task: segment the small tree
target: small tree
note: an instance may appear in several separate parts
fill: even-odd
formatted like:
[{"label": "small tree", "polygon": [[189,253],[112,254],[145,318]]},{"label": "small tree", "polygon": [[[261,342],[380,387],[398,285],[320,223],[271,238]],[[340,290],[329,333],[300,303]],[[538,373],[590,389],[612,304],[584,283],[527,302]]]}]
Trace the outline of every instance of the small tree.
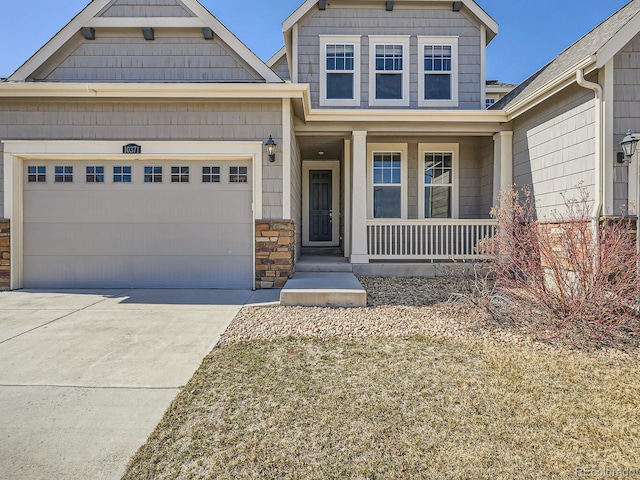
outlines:
[{"label": "small tree", "polygon": [[565,334],[578,334],[591,339],[601,340],[615,332],[638,330],[638,300],[640,296],[639,255],[637,249],[632,220],[626,218],[607,220],[596,226],[590,216],[591,206],[587,190],[579,185],[577,198],[564,197],[564,212],[554,212],[549,222],[538,219],[530,187],[502,192],[499,199],[501,206],[493,209],[492,214],[498,221],[498,231],[494,238],[486,242],[483,247],[491,260],[489,268],[494,272],[499,288],[515,297],[519,303],[545,311],[557,319],[558,325]]}]

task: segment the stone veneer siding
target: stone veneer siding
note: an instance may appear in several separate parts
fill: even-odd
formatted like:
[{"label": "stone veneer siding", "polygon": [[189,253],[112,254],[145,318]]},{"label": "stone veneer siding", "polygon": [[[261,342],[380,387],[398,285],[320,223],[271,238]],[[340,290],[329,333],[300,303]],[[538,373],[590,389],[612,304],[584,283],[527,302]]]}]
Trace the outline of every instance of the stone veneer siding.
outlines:
[{"label": "stone veneer siding", "polygon": [[10,268],[11,264],[10,255],[10,220],[0,220],[0,290],[5,290],[10,288]]},{"label": "stone veneer siding", "polygon": [[256,225],[256,289],[282,288],[293,274],[295,270],[295,222],[288,220],[257,220]]}]

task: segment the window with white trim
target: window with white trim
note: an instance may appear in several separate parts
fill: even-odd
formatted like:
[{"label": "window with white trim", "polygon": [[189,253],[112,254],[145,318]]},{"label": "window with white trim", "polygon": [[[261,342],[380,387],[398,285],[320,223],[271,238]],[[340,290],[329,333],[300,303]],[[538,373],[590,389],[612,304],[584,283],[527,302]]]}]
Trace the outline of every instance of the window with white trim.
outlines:
[{"label": "window with white trim", "polygon": [[496,100],[492,98],[486,98],[485,101],[485,107],[486,109],[490,108],[494,103],[495,105]]},{"label": "window with white trim", "polygon": [[369,70],[370,78],[369,105],[374,106],[409,106],[409,40],[410,36],[369,36],[370,50],[370,66]]},{"label": "window with white trim", "polygon": [[220,170],[220,166],[202,166],[202,179],[203,183],[220,183],[221,179]]},{"label": "window with white trim", "polygon": [[189,166],[171,166],[171,183],[189,183]]},{"label": "window with white trim", "polygon": [[320,82],[320,106],[359,106],[360,102],[360,36],[344,36],[320,35],[320,44],[321,75]]},{"label": "window with white trim", "polygon": [[55,183],[69,183],[73,182],[73,166],[55,166]]},{"label": "window with white trim", "polygon": [[86,166],[86,183],[104,183],[104,166]]},{"label": "window with white trim", "polygon": [[419,148],[421,161],[420,172],[422,183],[419,199],[420,203],[419,208],[420,217],[428,219],[458,218],[458,207],[457,203],[458,191],[458,177],[457,161],[459,148],[457,144],[421,144]]},{"label": "window with white trim", "polygon": [[418,39],[418,47],[420,68],[419,83],[419,105],[425,107],[431,106],[436,107],[458,107],[458,37],[420,37]]},{"label": "window with white trim", "polygon": [[368,163],[367,168],[367,199],[368,205],[367,209],[368,219],[380,219],[407,218],[407,189],[408,179],[407,144],[399,143],[372,143],[367,146]]},{"label": "window with white trim", "polygon": [[132,166],[113,166],[113,183],[132,183]]},{"label": "window with white trim", "polygon": [[229,180],[230,183],[248,183],[248,167],[231,166],[229,171],[230,175]]},{"label": "window with white trim", "polygon": [[46,183],[46,166],[28,166],[27,172],[28,174],[28,183]]},{"label": "window with white trim", "polygon": [[162,183],[163,171],[163,166],[144,166],[144,183]]}]

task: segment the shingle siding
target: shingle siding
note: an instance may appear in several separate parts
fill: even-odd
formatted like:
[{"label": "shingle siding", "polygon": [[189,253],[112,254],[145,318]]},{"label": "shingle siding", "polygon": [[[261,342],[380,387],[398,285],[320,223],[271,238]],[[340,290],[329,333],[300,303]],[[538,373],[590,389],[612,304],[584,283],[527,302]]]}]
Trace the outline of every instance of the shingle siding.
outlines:
[{"label": "shingle siding", "polygon": [[310,83],[310,88],[313,108],[319,108],[320,83],[320,44],[319,35],[361,35],[361,101],[360,108],[369,108],[369,35],[410,35],[410,108],[418,108],[418,57],[417,36],[459,36],[459,109],[480,109],[481,91],[481,68],[480,27],[460,12],[452,12],[450,7],[410,8],[397,7],[391,12],[385,11],[384,2],[380,2],[380,7],[342,7],[331,5],[324,12],[313,8],[299,23],[299,83]]},{"label": "shingle siding", "polygon": [[196,16],[186,8],[177,0],[114,0],[97,15],[100,17],[192,17]]},{"label": "shingle siding", "polygon": [[285,54],[281,60],[276,63],[272,69],[279,76],[284,80],[290,80],[290,74],[287,59]]},{"label": "shingle siding", "polygon": [[545,102],[514,120],[514,181],[517,186],[532,185],[540,217],[550,217],[554,210],[559,210],[563,205],[562,193],[573,189],[581,183],[590,193],[590,198],[594,198],[595,171],[595,103],[593,91],[582,88],[576,85],[572,85]]},{"label": "shingle siding", "polygon": [[[624,47],[614,58],[614,111],[613,134],[618,143],[626,134],[628,129],[633,130],[635,134],[640,128],[640,36],[636,36],[634,40]],[[614,210],[613,214],[620,214],[627,209],[627,205],[637,200],[628,198],[628,165],[617,165],[614,169]]]},{"label": "shingle siding", "polygon": [[[126,142],[133,141],[262,141],[272,135],[278,145],[282,145],[282,102],[217,102],[213,101],[152,103],[140,102],[76,102],[62,103],[46,101],[0,103],[0,140],[110,140]],[[268,162],[266,155],[263,159],[263,219],[282,219],[282,164]]]},{"label": "shingle siding", "polygon": [[264,80],[232,52],[230,48],[219,39],[208,41],[198,31],[183,31],[179,32],[157,29],[155,41],[146,41],[138,29],[129,29],[122,31],[107,30],[97,32],[95,41],[84,40],[79,47],[52,69],[46,65],[33,75],[33,79],[55,82],[259,82]]}]

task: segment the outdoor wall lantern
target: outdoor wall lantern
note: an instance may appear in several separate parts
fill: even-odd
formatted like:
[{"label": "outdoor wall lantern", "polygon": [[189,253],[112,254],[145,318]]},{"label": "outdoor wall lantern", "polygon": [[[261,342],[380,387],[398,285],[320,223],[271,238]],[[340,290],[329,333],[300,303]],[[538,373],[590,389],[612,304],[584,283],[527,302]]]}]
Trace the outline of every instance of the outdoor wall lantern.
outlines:
[{"label": "outdoor wall lantern", "polygon": [[275,162],[275,153],[277,144],[276,144],[271,135],[270,135],[269,139],[265,142],[266,148],[267,146],[267,151],[269,156],[269,160],[271,163]]},{"label": "outdoor wall lantern", "polygon": [[618,155],[618,163],[622,163],[627,162],[631,163],[631,160],[636,151],[639,140],[640,142],[640,138],[634,134],[633,135],[629,129],[627,134],[624,138],[620,144],[623,150],[623,154]]}]

